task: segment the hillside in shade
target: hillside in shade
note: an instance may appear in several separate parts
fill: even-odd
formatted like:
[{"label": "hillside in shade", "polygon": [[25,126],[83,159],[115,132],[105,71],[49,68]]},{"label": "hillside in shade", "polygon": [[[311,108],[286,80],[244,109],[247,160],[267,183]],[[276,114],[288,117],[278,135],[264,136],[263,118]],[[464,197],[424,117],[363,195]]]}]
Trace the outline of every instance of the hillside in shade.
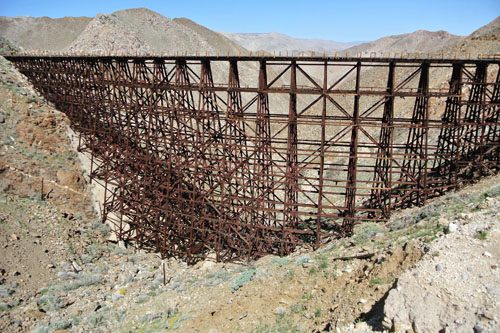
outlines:
[{"label": "hillside in shade", "polygon": [[0,17],[0,35],[23,50],[45,50],[57,52],[61,51],[70,44],[81,34],[92,19],[87,17],[67,17],[55,19],[47,17]]}]

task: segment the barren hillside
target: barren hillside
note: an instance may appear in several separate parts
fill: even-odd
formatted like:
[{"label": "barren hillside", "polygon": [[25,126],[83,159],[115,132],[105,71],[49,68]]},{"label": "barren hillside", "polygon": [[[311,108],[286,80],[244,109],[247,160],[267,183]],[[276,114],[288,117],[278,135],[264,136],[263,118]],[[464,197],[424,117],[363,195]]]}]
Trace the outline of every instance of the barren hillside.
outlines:
[{"label": "barren hillside", "polygon": [[448,45],[458,40],[462,37],[450,34],[445,31],[440,31],[434,32],[423,30],[419,30],[411,33],[389,36],[381,38],[372,42],[364,43],[345,50],[343,51],[351,55],[356,55],[360,54],[364,56],[375,52],[378,56],[382,53],[386,54],[391,53],[411,52],[409,53],[420,52],[424,53],[437,51]]}]

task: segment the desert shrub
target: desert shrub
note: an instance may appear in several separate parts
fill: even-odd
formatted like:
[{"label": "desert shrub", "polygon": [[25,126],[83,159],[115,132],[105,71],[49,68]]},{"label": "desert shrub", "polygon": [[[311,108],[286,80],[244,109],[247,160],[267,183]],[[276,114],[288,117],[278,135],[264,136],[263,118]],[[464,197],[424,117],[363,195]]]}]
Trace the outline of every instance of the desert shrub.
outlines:
[{"label": "desert shrub", "polygon": [[42,295],[36,302],[38,307],[46,312],[50,311],[54,311],[60,309],[61,305],[58,298],[52,295],[46,294],[48,295]]},{"label": "desert shrub", "polygon": [[295,260],[295,265],[299,266],[300,265],[305,264],[303,263],[308,263],[310,261],[310,257],[308,255],[304,255],[299,257]]},{"label": "desert shrub", "polygon": [[253,332],[256,333],[293,333],[304,332],[304,330],[300,329],[292,320],[290,317],[285,316],[277,316],[275,323],[270,325],[266,324],[257,326]]},{"label": "desert shrub", "polygon": [[476,232],[475,237],[476,238],[480,240],[485,240],[487,239],[489,234],[488,231],[484,230],[480,230]]},{"label": "desert shrub", "polygon": [[328,257],[325,255],[320,255],[319,257],[318,255],[319,267],[322,270],[326,270],[328,268],[329,264]]},{"label": "desert shrub", "polygon": [[295,303],[297,304],[293,304],[290,309],[292,313],[298,314],[302,314],[306,309],[304,305],[300,303]]},{"label": "desert shrub", "polygon": [[249,282],[253,279],[256,273],[256,269],[252,268],[242,272],[233,282],[231,286],[231,290],[234,292],[236,291]]},{"label": "desert shrub", "polygon": [[280,267],[281,267],[285,266],[289,264],[289,259],[286,257],[276,257],[272,259],[272,263]]},{"label": "desert shrub", "polygon": [[292,270],[290,269],[286,271],[285,277],[288,279],[293,279],[295,276],[295,272]]},{"label": "desert shrub", "polygon": [[102,279],[101,275],[97,274],[87,273],[80,273],[77,280],[64,286],[63,289],[66,291],[74,290],[84,286],[88,286],[101,283]]}]

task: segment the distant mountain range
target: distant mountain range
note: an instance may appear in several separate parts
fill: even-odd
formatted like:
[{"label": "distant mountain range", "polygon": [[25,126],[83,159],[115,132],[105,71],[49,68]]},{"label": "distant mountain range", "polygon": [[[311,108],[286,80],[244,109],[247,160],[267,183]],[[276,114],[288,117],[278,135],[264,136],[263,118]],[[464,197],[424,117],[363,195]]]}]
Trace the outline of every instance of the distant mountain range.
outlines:
[{"label": "distant mountain range", "polygon": [[272,53],[277,53],[281,52],[283,55],[287,52],[295,52],[310,51],[331,53],[330,52],[343,50],[362,43],[363,42],[351,42],[347,43],[328,40],[313,39],[295,38],[284,34],[272,32],[273,33],[221,33],[226,37],[248,50],[251,51],[266,51]]},{"label": "distant mountain range", "polygon": [[99,14],[94,17],[67,17],[55,19],[44,17],[0,17],[0,50],[11,50],[62,52],[81,52],[93,54],[112,53],[144,54],[148,53],[163,54],[241,54],[251,51],[264,51],[269,53],[313,51],[321,53],[339,52],[351,55],[377,55],[406,52],[441,53],[452,53],[476,55],[480,53],[500,53],[500,17],[466,37],[457,36],[444,31],[435,32],[420,30],[410,33],[384,37],[374,41],[362,43],[358,42],[346,43],[324,40],[295,38],[279,33],[217,33],[186,18],[178,18],[170,19],[146,8],[137,8],[118,11],[110,14]]}]

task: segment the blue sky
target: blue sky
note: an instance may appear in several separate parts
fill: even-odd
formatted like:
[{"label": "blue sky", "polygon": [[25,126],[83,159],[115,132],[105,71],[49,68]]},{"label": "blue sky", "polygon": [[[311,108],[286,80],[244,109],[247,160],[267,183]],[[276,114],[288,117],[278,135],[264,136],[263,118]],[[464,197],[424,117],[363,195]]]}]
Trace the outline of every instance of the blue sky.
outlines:
[{"label": "blue sky", "polygon": [[386,35],[410,32],[420,29],[433,30],[446,30],[457,35],[466,35],[489,22],[500,14],[500,0],[415,0],[411,1],[399,0],[359,0],[355,1],[343,0],[211,0],[153,0],[149,1],[129,0],[56,0],[52,1],[34,0],[0,0],[0,16],[47,16],[52,17],[75,16],[93,16],[98,13],[109,13],[121,9],[139,7],[146,7],[169,17],[187,17],[213,30],[228,32],[280,32],[296,37],[330,39],[340,41],[369,41]]}]

